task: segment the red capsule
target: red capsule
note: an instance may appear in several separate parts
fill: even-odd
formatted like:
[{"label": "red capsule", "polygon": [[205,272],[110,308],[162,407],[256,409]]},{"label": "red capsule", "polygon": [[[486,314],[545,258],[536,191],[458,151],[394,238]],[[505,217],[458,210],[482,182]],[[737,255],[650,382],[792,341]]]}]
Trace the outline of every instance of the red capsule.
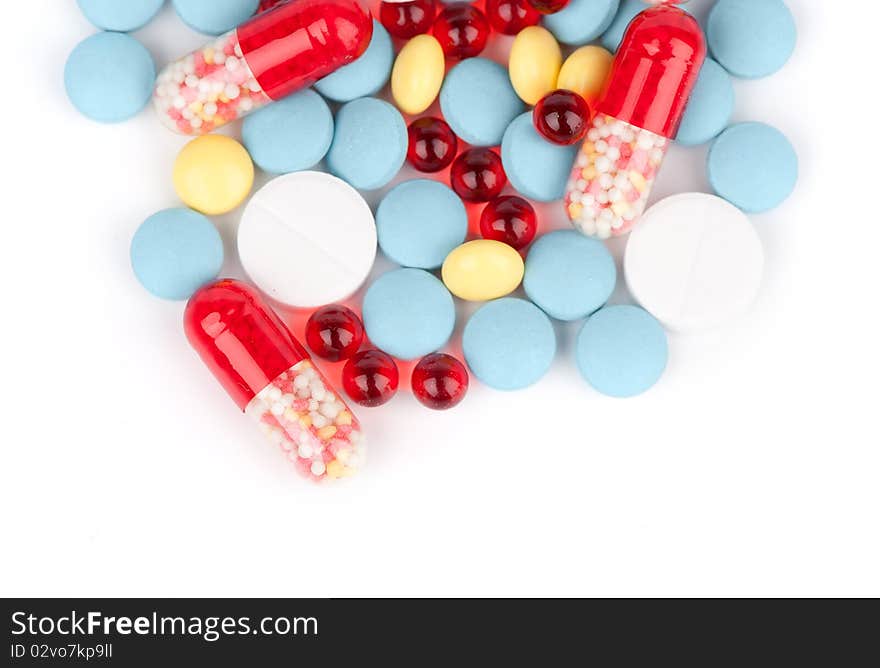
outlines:
[{"label": "red capsule", "polygon": [[486,45],[490,31],[489,23],[484,13],[472,5],[466,2],[460,2],[445,5],[438,15],[433,26],[433,33],[441,45],[445,54],[449,57],[463,59],[476,56],[483,51]]},{"label": "red capsule", "polygon": [[428,173],[440,171],[452,163],[457,151],[457,137],[445,121],[432,117],[425,117],[414,120],[409,126],[408,131],[409,144],[407,156],[409,161],[417,170]]},{"label": "red capsule", "polygon": [[297,0],[279,4],[259,14],[200,49],[169,65],[159,74],[153,96],[154,105],[166,126],[184,134],[197,135],[207,133],[228,122],[242,117],[261,107],[308,86],[359,57],[369,45],[373,26],[371,16],[354,0]]},{"label": "red capsule", "polygon": [[646,207],[652,187],[671,140],[675,136],[705,57],[706,49],[702,31],[696,20],[684,10],[673,6],[664,5],[648,9],[637,15],[628,26],[596,106],[596,112],[572,172],[565,196],[566,211],[574,226],[585,234],[603,239],[628,233],[639,219]]},{"label": "red capsule", "polygon": [[538,13],[547,15],[556,13],[562,10],[569,4],[570,0],[527,0]]},{"label": "red capsule", "polygon": [[399,382],[399,371],[394,359],[382,351],[373,349],[360,352],[346,362],[342,374],[343,387],[348,395],[354,402],[367,407],[375,407],[386,403],[396,394]]},{"label": "red capsule", "polygon": [[266,436],[280,447],[301,472],[312,479],[335,478],[351,474],[361,464],[365,444],[359,423],[339,396],[310,360],[305,350],[255,289],[239,281],[224,279],[200,288],[189,300],[184,315],[185,333],[191,345],[237,405],[257,422]]},{"label": "red capsule", "polygon": [[540,21],[541,15],[527,0],[486,0],[486,14],[493,29],[500,33],[508,35],[515,35],[525,28],[536,24]]},{"label": "red capsule", "polygon": [[694,17],[678,7],[663,5],[640,12],[630,23],[615,57],[603,91],[596,106],[598,112],[669,139],[675,136],[689,98],[705,58],[706,48],[702,30]]},{"label": "red capsule", "polygon": [[473,202],[485,202],[497,196],[505,186],[507,179],[501,160],[497,153],[487,148],[471,148],[459,155],[453,163],[450,174],[450,178],[453,189],[462,199]]},{"label": "red capsule", "polygon": [[306,343],[315,355],[333,362],[352,357],[358,350],[364,338],[364,330],[361,320],[353,310],[341,305],[329,305],[316,310],[310,317],[306,326]]},{"label": "red capsule", "polygon": [[379,12],[380,21],[390,34],[401,39],[409,39],[419,34],[428,33],[433,23],[436,11],[435,0],[411,0],[404,2],[381,2]]},{"label": "red capsule", "polygon": [[581,140],[589,128],[592,115],[589,105],[580,95],[569,90],[559,89],[549,93],[539,100],[533,111],[533,121],[536,128],[541,135],[549,141],[561,145],[571,145]]},{"label": "red capsule", "polygon": [[511,195],[498,197],[488,203],[482,212],[480,220],[480,231],[483,238],[499,241],[506,243],[517,250],[524,248],[534,239],[537,231],[537,218],[533,207],[529,202],[518,196]]},{"label": "red capsule", "polygon": [[436,410],[446,410],[455,406],[463,399],[467,391],[469,383],[468,372],[461,362],[450,355],[442,353],[433,353],[421,359],[414,369],[412,375],[412,387],[415,397],[426,407]]}]

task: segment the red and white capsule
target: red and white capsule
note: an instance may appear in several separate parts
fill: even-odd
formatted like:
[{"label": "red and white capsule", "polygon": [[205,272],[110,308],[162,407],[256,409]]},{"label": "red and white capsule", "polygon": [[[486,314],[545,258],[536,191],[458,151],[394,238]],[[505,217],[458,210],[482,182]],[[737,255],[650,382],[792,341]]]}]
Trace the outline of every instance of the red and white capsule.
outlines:
[{"label": "red and white capsule", "polygon": [[282,449],[304,475],[314,480],[334,479],[351,475],[362,465],[365,454],[365,441],[358,421],[348,407],[310,360],[306,351],[255,289],[239,281],[224,279],[200,288],[188,301],[184,318],[185,331],[189,342],[238,406],[256,421],[265,435]]},{"label": "red and white capsule", "polygon": [[670,141],[676,134],[706,54],[705,39],[697,21],[682,9],[667,4],[644,10],[634,18],[627,29],[596,107],[597,112],[576,160],[567,188],[565,199],[566,210],[573,225],[584,234],[602,239],[626,234],[638,220],[644,210],[658,170],[664,158]]},{"label": "red and white capsule", "polygon": [[372,34],[372,19],[356,0],[295,0],[274,4],[248,21],[198,50],[169,65],[159,74],[153,98],[155,107],[165,125],[178,132],[189,135],[203,134],[303,88],[358,58],[368,47]]}]

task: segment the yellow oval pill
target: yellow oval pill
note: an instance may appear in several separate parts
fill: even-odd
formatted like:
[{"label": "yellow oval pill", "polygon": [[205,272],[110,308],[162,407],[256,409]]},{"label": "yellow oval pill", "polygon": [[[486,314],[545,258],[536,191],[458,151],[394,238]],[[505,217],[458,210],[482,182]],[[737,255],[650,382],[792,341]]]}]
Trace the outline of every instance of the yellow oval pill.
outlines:
[{"label": "yellow oval pill", "polygon": [[573,91],[585,98],[591,104],[595,102],[603,87],[611,67],[614,55],[602,47],[591,45],[587,45],[577,49],[565,60],[559,72],[556,87]]},{"label": "yellow oval pill", "polygon": [[208,215],[222,214],[232,210],[241,204],[250,192],[254,181],[254,167],[249,154],[239,142],[227,136],[210,134],[195,139],[187,144],[177,156],[173,171],[173,181],[176,192],[187,206]]},{"label": "yellow oval pill", "polygon": [[426,110],[434,101],[439,93],[445,74],[445,62],[443,50],[436,38],[431,35],[421,34],[408,41],[400,51],[393,66],[391,81],[392,95],[399,109],[407,114],[418,114]]},{"label": "yellow oval pill", "polygon": [[528,104],[534,105],[545,95],[555,89],[562,60],[561,49],[552,34],[541,26],[530,26],[519,32],[512,45],[509,60],[509,72],[512,85],[521,99]]},{"label": "yellow oval pill", "polygon": [[441,272],[443,281],[451,293],[462,299],[470,301],[486,301],[504,296],[514,291],[523,279],[524,263],[519,253],[507,244],[494,240],[481,239],[465,243],[453,250],[444,261]]}]

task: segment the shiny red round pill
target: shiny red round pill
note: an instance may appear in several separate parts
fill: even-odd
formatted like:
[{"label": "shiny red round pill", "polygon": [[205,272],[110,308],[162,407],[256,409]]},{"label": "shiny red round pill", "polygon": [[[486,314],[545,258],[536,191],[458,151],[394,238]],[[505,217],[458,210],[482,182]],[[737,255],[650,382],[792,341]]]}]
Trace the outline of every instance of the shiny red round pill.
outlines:
[{"label": "shiny red round pill", "polygon": [[539,13],[547,15],[556,13],[562,10],[569,4],[570,0],[528,0],[532,7],[536,9]]},{"label": "shiny red round pill", "polygon": [[501,160],[497,153],[487,148],[471,148],[459,155],[453,163],[450,174],[450,179],[453,189],[462,199],[473,202],[486,202],[497,196],[505,186],[507,179]]},{"label": "shiny red round pill", "polygon": [[468,372],[462,363],[453,356],[442,353],[432,353],[421,359],[413,370],[411,383],[414,394],[418,401],[427,407],[436,410],[445,410],[456,406],[464,397],[467,391],[469,383]]},{"label": "shiny red round pill", "polygon": [[486,0],[486,15],[493,29],[500,33],[507,35],[515,35],[525,28],[536,24],[540,21],[541,15],[527,0]]},{"label": "shiny red round pill", "polygon": [[397,365],[393,358],[380,350],[373,349],[360,352],[346,362],[342,374],[342,382],[344,390],[352,400],[360,405],[368,407],[375,407],[386,403],[396,394],[399,382],[399,373]]},{"label": "shiny red round pill", "polygon": [[592,112],[584,98],[570,90],[559,89],[549,93],[539,100],[533,111],[533,120],[535,127],[540,134],[549,141],[561,145],[571,145],[581,140],[588,130],[591,122]]},{"label": "shiny red round pill", "polygon": [[438,14],[433,26],[433,33],[439,42],[445,54],[449,57],[463,59],[476,56],[485,48],[490,32],[490,25],[485,15],[481,10],[466,2],[459,2],[445,5]]},{"label": "shiny red round pill", "polygon": [[412,0],[404,2],[381,2],[379,10],[380,21],[390,34],[401,39],[408,39],[419,34],[427,33],[432,26],[436,12],[435,0]]},{"label": "shiny red round pill", "polygon": [[480,232],[483,238],[504,242],[518,251],[526,246],[534,239],[537,229],[537,218],[533,207],[528,201],[518,196],[511,195],[498,197],[489,202],[483,210],[480,219]]},{"label": "shiny red round pill", "polygon": [[310,317],[307,323],[305,333],[306,343],[315,355],[330,361],[338,361],[352,357],[358,350],[364,338],[364,330],[361,320],[353,310],[341,305],[329,305],[316,310]]},{"label": "shiny red round pill", "polygon": [[447,123],[440,119],[432,117],[425,117],[414,120],[408,127],[408,138],[409,142],[407,156],[409,161],[417,170],[430,173],[439,171],[450,165],[456,155],[458,143],[456,136]]}]

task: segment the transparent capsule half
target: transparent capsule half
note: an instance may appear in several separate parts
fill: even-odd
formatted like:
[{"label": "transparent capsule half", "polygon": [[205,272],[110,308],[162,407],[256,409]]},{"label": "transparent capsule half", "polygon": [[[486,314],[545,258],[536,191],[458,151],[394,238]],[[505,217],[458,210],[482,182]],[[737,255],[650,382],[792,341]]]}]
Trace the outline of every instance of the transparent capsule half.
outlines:
[{"label": "transparent capsule half", "polygon": [[669,142],[666,138],[602,113],[596,115],[579,152],[566,190],[565,203],[567,213],[573,225],[585,235],[602,239],[627,234],[644,211],[658,170],[663,161]]},{"label": "transparent capsule half", "polygon": [[163,123],[172,130],[187,135],[197,135],[209,133],[218,127],[260,108],[272,101],[259,84],[242,53],[238,40],[237,31],[233,30],[221,36],[204,47],[167,66],[158,77],[153,99],[155,108]]},{"label": "transparent capsule half", "polygon": [[338,395],[309,360],[303,360],[278,376],[274,381],[255,396],[245,409],[246,414],[256,420],[267,437],[281,448],[302,474],[316,480],[344,478],[354,474],[365,461],[366,444],[358,420]]}]

